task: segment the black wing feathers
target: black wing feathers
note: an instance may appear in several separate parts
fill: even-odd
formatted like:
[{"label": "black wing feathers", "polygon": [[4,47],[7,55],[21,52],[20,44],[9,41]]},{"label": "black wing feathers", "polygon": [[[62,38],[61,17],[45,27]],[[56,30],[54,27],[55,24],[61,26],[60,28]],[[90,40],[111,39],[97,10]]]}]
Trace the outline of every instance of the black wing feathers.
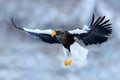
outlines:
[{"label": "black wing feathers", "polygon": [[11,21],[14,27],[20,30],[24,30],[25,29],[21,28],[15,24],[15,23],[12,17],[11,20]]},{"label": "black wing feathers", "polygon": [[111,24],[108,22],[111,20],[105,20],[104,22],[105,16],[101,17],[99,17],[95,22],[94,20],[94,16],[93,14],[92,21],[90,27],[90,31],[88,33],[84,33],[80,35],[80,37],[83,41],[85,44],[85,45],[98,44],[102,43],[106,41],[107,41],[108,37],[112,32]]},{"label": "black wing feathers", "polygon": [[94,15],[93,13],[91,24],[89,25],[92,25],[94,21],[95,16]]},{"label": "black wing feathers", "polygon": [[48,35],[42,34],[38,36],[44,41],[50,43],[60,43],[56,37],[51,37],[51,35]]},{"label": "black wing feathers", "polygon": [[[27,31],[25,32],[27,32],[35,36],[36,36],[42,40],[48,43],[60,43],[56,37],[51,37],[51,35],[49,34],[42,33],[38,33]],[[16,25],[12,17],[11,20],[11,21],[14,27],[18,28],[17,29],[25,31],[24,29]]]},{"label": "black wing feathers", "polygon": [[47,34],[40,34],[28,32],[29,33],[35,36],[36,36],[45,42],[53,44],[51,43],[60,43],[56,37],[51,37],[51,35]]}]

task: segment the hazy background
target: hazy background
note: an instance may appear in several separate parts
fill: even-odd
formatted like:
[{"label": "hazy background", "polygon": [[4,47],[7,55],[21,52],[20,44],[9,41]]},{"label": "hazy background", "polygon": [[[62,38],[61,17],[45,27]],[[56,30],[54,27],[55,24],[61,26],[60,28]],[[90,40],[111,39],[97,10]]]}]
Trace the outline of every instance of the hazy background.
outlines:
[{"label": "hazy background", "polygon": [[[0,0],[0,80],[120,80],[120,25],[120,0]],[[42,29],[46,29],[50,28],[52,29],[57,28],[70,29],[68,30],[74,29],[78,27],[82,27],[84,24],[89,25],[91,20],[91,19],[93,12],[96,16],[96,17],[105,15],[107,19],[111,19],[111,21],[113,28],[113,32],[111,36],[110,35],[109,40],[101,45],[94,45],[86,47],[86,48],[90,50],[89,55],[88,53],[87,63],[86,65],[80,68],[79,67],[75,67],[65,68],[63,65],[64,56],[63,53],[62,46],[58,44],[51,44],[45,43],[30,35],[22,31],[20,31],[14,28],[10,21],[10,17],[13,17],[17,25],[28,28],[33,29],[37,28]]]}]

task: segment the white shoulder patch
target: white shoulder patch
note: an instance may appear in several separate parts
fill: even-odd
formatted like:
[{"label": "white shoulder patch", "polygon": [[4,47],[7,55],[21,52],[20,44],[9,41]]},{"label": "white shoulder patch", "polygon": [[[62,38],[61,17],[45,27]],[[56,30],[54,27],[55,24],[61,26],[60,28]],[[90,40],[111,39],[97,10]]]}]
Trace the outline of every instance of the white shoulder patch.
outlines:
[{"label": "white shoulder patch", "polygon": [[79,45],[77,42],[75,42],[70,46],[71,56],[73,57],[71,57],[73,61],[73,63],[74,63],[80,66],[84,64],[86,61],[87,56],[88,52],[88,50]]},{"label": "white shoulder patch", "polygon": [[87,27],[89,26],[84,25],[83,29],[80,29],[78,28],[74,30],[70,30],[69,33],[74,34],[78,34],[87,33],[89,31],[87,30],[91,30]]},{"label": "white shoulder patch", "polygon": [[52,30],[51,29],[45,30],[36,29],[32,30],[32,29],[23,28],[25,31],[30,32],[43,34],[51,34],[52,32]]},{"label": "white shoulder patch", "polygon": [[84,25],[83,28],[83,30],[88,31],[91,29],[86,25]]}]

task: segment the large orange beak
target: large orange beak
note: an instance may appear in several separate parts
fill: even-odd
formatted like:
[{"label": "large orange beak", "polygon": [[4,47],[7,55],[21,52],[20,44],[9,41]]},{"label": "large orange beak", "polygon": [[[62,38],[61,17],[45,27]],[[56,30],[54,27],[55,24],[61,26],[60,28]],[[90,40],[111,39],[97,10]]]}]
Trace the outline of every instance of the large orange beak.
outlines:
[{"label": "large orange beak", "polygon": [[53,30],[51,35],[53,38],[56,34],[55,30],[54,32]]}]

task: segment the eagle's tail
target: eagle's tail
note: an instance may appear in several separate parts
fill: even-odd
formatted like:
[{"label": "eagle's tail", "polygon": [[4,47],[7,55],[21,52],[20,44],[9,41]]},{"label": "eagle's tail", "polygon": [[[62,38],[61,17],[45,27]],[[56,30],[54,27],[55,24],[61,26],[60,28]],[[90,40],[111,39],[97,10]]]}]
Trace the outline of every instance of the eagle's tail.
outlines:
[{"label": "eagle's tail", "polygon": [[80,66],[84,64],[86,61],[87,56],[88,52],[88,50],[79,45],[77,42],[74,42],[70,47],[71,55],[71,59],[72,57],[73,63],[74,63]]}]

